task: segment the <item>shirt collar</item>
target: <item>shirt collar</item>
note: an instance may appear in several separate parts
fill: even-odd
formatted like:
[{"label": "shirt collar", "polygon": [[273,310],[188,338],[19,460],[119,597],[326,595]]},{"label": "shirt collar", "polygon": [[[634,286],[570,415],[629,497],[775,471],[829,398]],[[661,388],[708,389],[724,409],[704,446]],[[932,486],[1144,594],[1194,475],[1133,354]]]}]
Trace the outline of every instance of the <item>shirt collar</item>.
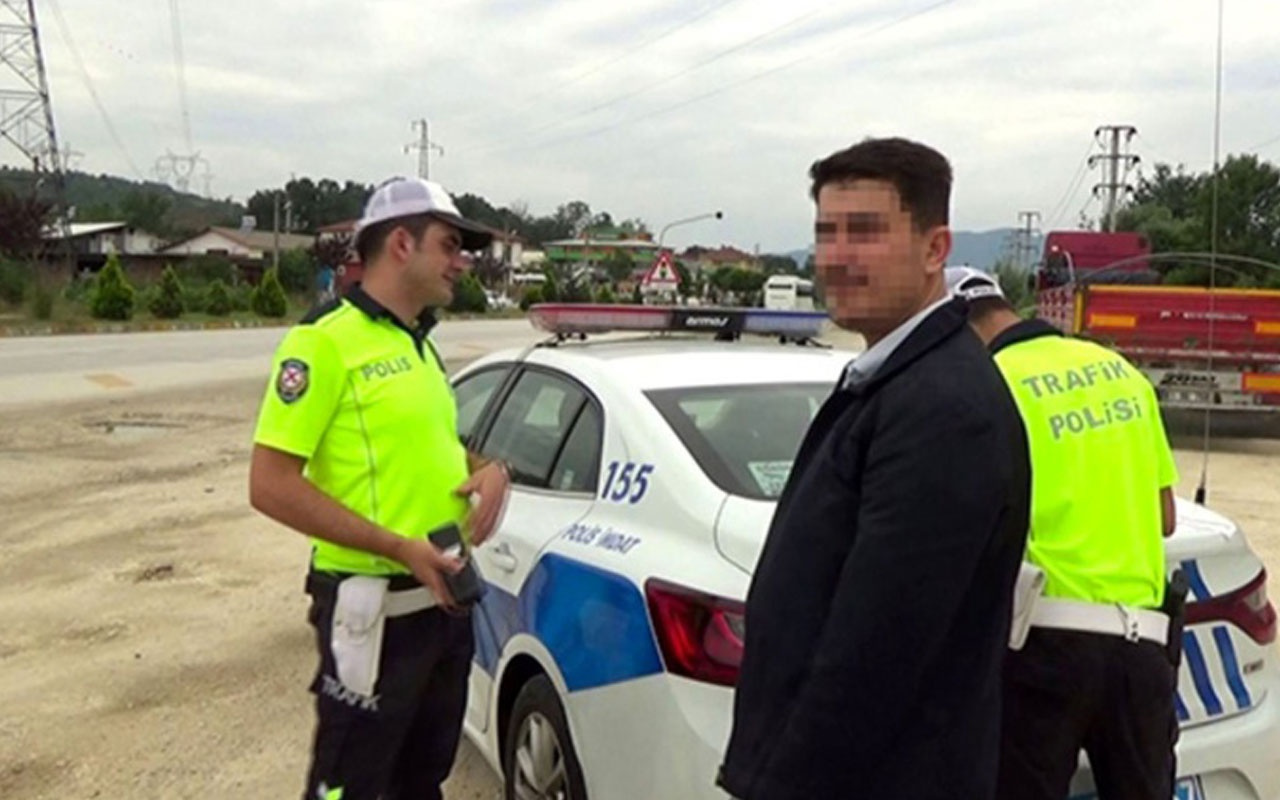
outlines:
[{"label": "shirt collar", "polygon": [[415,328],[408,327],[392,312],[364,290],[362,284],[356,284],[345,295],[346,300],[373,320],[387,319],[411,337],[420,353],[422,349],[422,342],[430,331],[437,323],[434,309],[428,308],[423,310],[417,318]]},{"label": "shirt collar", "polygon": [[952,300],[953,296],[948,294],[906,320],[875,344],[857,357],[846,366],[840,385],[841,389],[849,389],[872,378],[894,352],[927,317],[939,308]]}]

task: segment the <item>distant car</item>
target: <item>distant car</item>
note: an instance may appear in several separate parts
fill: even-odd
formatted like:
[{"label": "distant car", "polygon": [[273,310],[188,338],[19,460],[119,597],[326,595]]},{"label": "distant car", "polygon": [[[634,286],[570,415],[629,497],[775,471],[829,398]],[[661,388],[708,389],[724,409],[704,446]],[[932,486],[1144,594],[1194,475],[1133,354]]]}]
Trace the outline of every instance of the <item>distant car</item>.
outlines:
[{"label": "distant car", "polygon": [[[465,732],[506,782],[507,797],[624,800],[725,798],[713,783],[728,735],[745,628],[744,599],[771,517],[803,434],[853,352],[770,343],[816,336],[826,316],[821,313],[686,307],[556,305],[532,307],[531,320],[555,336],[535,348],[494,353],[470,365],[454,379],[460,434],[472,448],[510,464],[514,484],[503,522],[476,557],[490,590],[474,614],[476,641]],[[1182,566],[1192,586],[1177,697],[1180,733],[1178,797],[1187,800],[1275,799],[1280,781],[1280,675],[1274,647],[1276,624],[1262,565],[1235,524],[1208,509],[1180,501],[1178,530],[1167,544],[1169,568]],[[1079,798],[1092,790],[1086,764],[1071,787]],[[640,337],[589,338],[609,330],[639,331]],[[721,341],[675,332],[713,331]],[[768,335],[751,341],[743,331]]]},{"label": "distant car", "polygon": [[516,304],[508,297],[503,293],[493,290],[486,290],[485,294],[488,308],[496,310],[504,310],[514,308]]}]

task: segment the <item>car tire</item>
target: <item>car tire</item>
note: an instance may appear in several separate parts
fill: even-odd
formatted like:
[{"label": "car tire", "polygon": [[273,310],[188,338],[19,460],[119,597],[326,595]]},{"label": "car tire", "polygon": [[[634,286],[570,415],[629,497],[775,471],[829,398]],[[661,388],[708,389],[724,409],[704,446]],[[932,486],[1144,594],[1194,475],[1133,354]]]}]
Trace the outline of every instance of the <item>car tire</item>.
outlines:
[{"label": "car tire", "polygon": [[565,714],[554,687],[547,677],[539,675],[529,680],[520,690],[513,707],[503,747],[504,796],[507,800],[587,800],[583,775],[570,735]]}]

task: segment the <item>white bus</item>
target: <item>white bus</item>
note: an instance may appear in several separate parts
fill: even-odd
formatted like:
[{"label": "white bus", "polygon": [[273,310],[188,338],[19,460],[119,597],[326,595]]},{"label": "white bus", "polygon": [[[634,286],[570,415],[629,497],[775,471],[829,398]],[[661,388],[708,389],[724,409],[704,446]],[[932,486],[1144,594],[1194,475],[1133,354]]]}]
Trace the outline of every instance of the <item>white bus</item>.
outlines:
[{"label": "white bus", "polygon": [[769,309],[814,311],[814,287],[812,281],[793,275],[780,274],[769,277],[764,285],[764,308]]}]

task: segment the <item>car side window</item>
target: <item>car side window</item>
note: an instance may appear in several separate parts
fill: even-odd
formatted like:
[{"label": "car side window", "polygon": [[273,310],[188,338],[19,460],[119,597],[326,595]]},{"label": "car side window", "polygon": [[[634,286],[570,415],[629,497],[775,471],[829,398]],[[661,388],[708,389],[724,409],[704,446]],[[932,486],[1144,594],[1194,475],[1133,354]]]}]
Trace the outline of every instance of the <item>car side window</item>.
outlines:
[{"label": "car side window", "polygon": [[506,366],[487,370],[468,376],[454,386],[455,399],[457,410],[457,426],[459,438],[465,443],[469,442],[484,410],[488,405],[495,392],[501,385],[510,370]]},{"label": "car side window", "polygon": [[551,488],[551,474],[558,456],[587,399],[584,392],[570,381],[543,371],[531,370],[521,375],[499,409],[481,450],[483,456],[503,459],[509,465],[514,483],[539,488]]},{"label": "car side window", "polygon": [[602,437],[602,420],[599,410],[591,403],[586,403],[574,423],[551,475],[550,488],[558,491],[587,492],[594,494],[597,485]]}]

